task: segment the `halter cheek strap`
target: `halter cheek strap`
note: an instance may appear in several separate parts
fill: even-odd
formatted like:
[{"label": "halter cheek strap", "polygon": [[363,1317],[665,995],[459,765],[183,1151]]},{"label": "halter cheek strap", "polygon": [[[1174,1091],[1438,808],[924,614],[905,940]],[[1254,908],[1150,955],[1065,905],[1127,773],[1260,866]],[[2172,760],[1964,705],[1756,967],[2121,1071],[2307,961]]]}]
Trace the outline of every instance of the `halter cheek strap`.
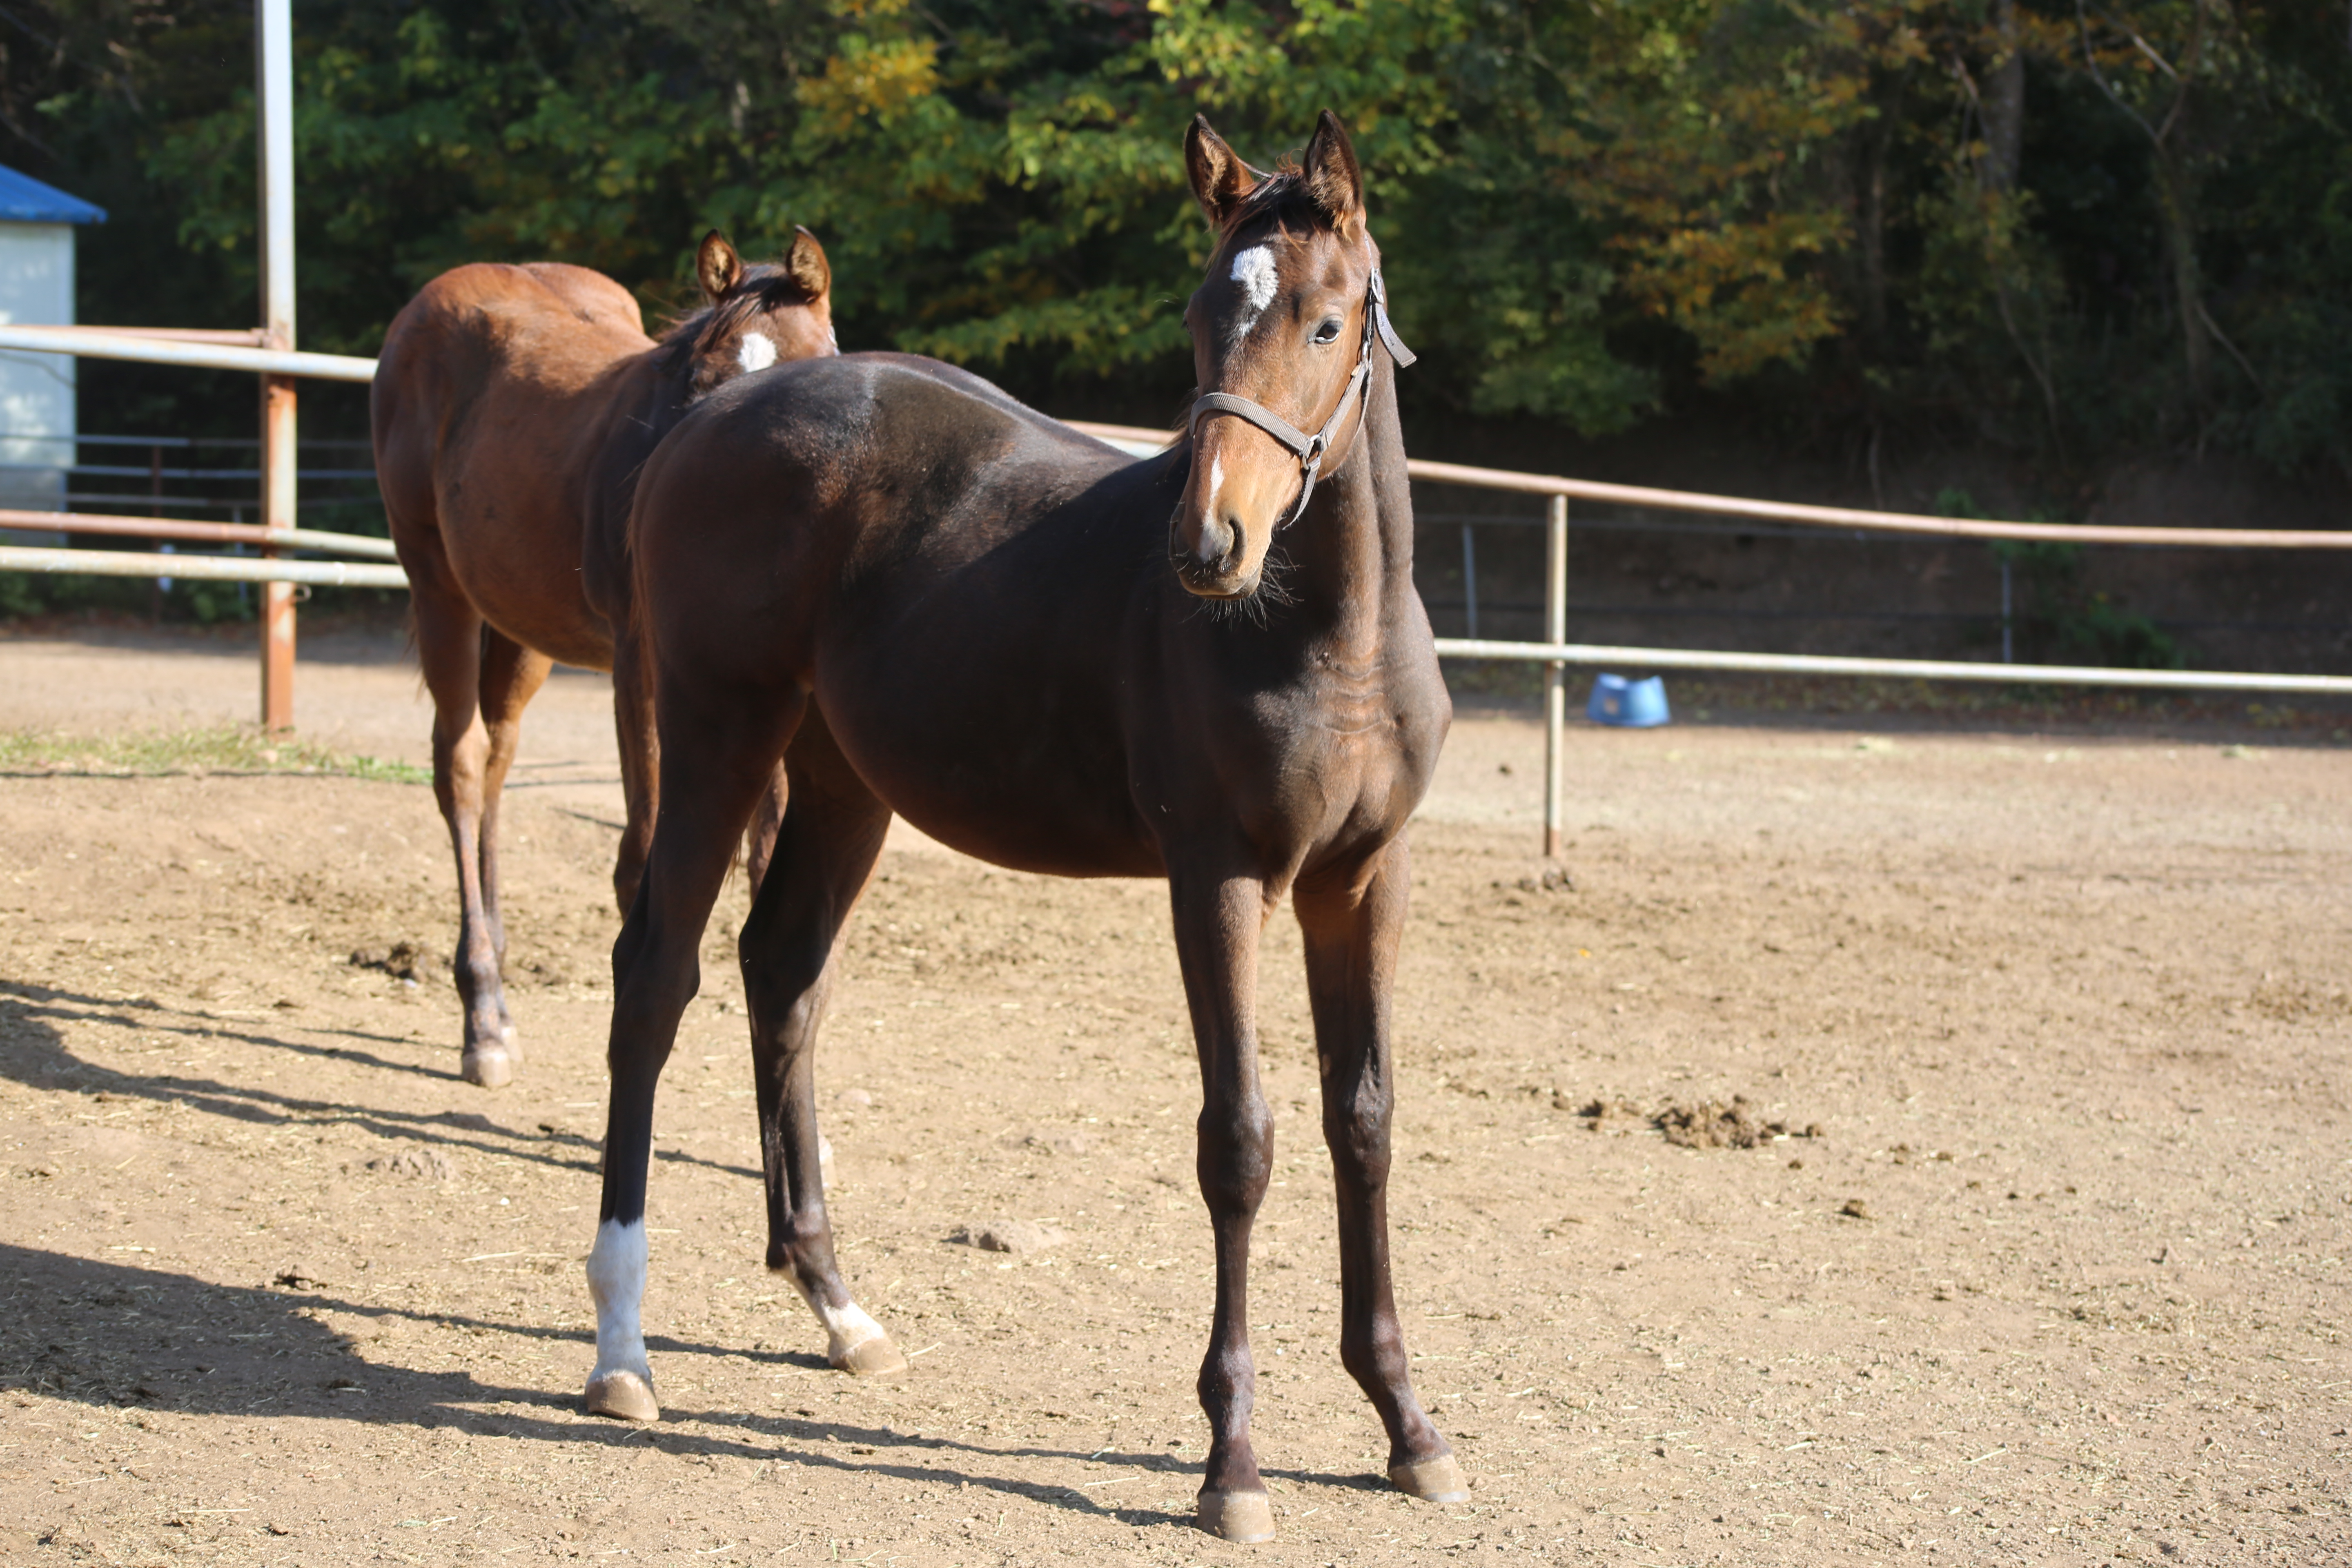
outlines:
[{"label": "halter cheek strap", "polygon": [[1202,418],[1220,414],[1234,416],[1260,428],[1293,453],[1300,464],[1303,483],[1297,501],[1276,528],[1277,531],[1302,518],[1313,493],[1322,461],[1344,419],[1367,394],[1376,340],[1400,368],[1411,367],[1416,358],[1395,331],[1385,308],[1385,287],[1377,265],[1370,273],[1359,358],[1339,401],[1321,428],[1310,437],[1256,402],[1232,393],[1212,392],[1200,395],[1191,412],[1187,434],[1195,434]]}]

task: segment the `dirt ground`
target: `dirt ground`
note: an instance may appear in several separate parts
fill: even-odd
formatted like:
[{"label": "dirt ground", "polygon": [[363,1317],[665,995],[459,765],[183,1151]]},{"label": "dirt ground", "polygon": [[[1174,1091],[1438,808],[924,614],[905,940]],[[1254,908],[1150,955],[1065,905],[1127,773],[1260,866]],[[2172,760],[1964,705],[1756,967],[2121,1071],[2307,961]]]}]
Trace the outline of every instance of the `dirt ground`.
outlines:
[{"label": "dirt ground", "polygon": [[[1397,1280],[1420,1390],[1475,1481],[1472,1502],[1441,1510],[1386,1490],[1379,1426],[1336,1361],[1337,1261],[1294,925],[1273,927],[1262,1011],[1279,1168],[1257,1235],[1258,1439],[1280,1537],[1238,1548],[1192,1529],[1202,1430],[1192,1389],[1210,1307],[1209,1230],[1190,1174],[1197,1080],[1158,885],[1058,882],[992,870],[904,835],[857,920],[820,1071],[846,1269],[914,1363],[904,1380],[859,1384],[824,1367],[819,1326],[765,1271],[730,889],[658,1108],[647,1325],[665,1419],[634,1428],[578,1412],[593,1346],[582,1263],[594,1226],[617,793],[601,679],[560,675],[535,709],[506,825],[512,999],[529,1057],[518,1085],[493,1095],[457,1081],[455,995],[432,963],[415,984],[350,955],[450,945],[450,873],[430,790],[415,784],[222,771],[126,777],[19,767],[0,786],[0,1562],[488,1563],[543,1557],[665,1562],[1386,1563],[1452,1559],[1623,1563],[2340,1563],[2351,1556],[2347,995],[2352,756],[2183,730],[2153,737],[1730,722],[1572,734],[1570,888],[1545,888],[1534,853],[1540,733],[1522,710],[1465,710],[1414,837],[1416,905],[1398,1001],[1402,1082],[1392,1201]],[[198,727],[248,716],[253,656],[229,641],[123,636],[0,640],[0,730]],[[393,634],[365,627],[307,640],[299,714],[322,745],[420,762],[427,717]],[[1759,1147],[1679,1146],[1651,1118],[1740,1096]],[[1002,1219],[1057,1226],[1060,1246],[1006,1256],[946,1239]]]}]

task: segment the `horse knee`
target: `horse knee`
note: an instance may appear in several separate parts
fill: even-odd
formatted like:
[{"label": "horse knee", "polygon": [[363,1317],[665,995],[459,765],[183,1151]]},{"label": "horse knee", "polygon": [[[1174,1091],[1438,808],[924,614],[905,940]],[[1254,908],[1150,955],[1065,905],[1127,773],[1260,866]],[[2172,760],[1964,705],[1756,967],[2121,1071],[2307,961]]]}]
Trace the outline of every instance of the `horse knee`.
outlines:
[{"label": "horse knee", "polygon": [[1385,1185],[1391,1165],[1390,1119],[1384,1107],[1355,1105],[1328,1109],[1324,1121],[1325,1137],[1339,1177],[1349,1184],[1367,1189]]},{"label": "horse knee", "polygon": [[1214,1214],[1254,1213],[1263,1198],[1270,1177],[1274,1129],[1271,1110],[1262,1095],[1252,1094],[1210,1104],[1203,1111],[1198,1125],[1198,1166],[1202,1195]]}]

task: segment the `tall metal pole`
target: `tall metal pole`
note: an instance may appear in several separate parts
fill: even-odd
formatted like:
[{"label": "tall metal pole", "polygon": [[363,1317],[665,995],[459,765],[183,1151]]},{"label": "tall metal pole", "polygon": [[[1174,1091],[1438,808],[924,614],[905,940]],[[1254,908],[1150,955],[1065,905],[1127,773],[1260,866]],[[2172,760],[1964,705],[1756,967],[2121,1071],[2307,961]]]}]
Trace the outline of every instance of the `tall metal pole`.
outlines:
[{"label": "tall metal pole", "polygon": [[1473,525],[1465,522],[1461,525],[1463,571],[1465,596],[1465,636],[1474,640],[1479,638],[1478,592],[1476,561]]},{"label": "tall metal pole", "polygon": [[[296,348],[294,276],[293,98],[290,0],[256,0],[256,27],[261,309],[267,347],[289,352]],[[262,523],[272,530],[296,528],[297,426],[295,382],[291,376],[262,376]],[[274,583],[262,585],[261,724],[270,731],[292,727],[296,620],[293,584]],[[264,555],[276,555],[276,546],[264,546]]]},{"label": "tall metal pole", "polygon": [[[1544,828],[1544,857],[1554,859],[1560,854],[1562,838],[1565,691],[1565,664],[1554,660],[1545,665],[1545,719],[1546,731]],[[1547,563],[1545,595],[1546,641],[1557,645],[1566,642],[1567,613],[1568,498],[1556,495],[1549,499],[1547,520]]]}]

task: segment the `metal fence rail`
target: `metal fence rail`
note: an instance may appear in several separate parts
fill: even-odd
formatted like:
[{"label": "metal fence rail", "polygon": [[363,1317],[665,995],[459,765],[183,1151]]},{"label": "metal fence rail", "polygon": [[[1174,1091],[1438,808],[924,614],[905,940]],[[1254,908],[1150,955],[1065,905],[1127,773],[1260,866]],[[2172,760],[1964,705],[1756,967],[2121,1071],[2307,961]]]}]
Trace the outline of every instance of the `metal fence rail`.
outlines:
[{"label": "metal fence rail", "polygon": [[[2352,531],[2076,525],[1942,518],[1675,491],[1412,459],[1407,475],[1426,482],[1542,496],[1547,500],[1546,637],[1540,643],[1440,638],[1440,657],[1539,662],[1546,670],[1545,853],[1556,854],[1559,844],[1565,668],[1570,664],[2139,689],[2352,694],[2352,678],[1761,654],[1575,644],[1566,642],[1568,501],[1573,497],[1643,509],[1769,520],[1815,528],[1955,538],[2169,547],[2352,550]],[[232,333],[142,334],[135,329],[0,327],[0,350],[30,350],[157,363],[358,382],[372,381],[377,362],[354,356],[301,353],[254,346]],[[398,566],[0,547],[0,569],[394,587],[406,584]],[[277,527],[255,531],[270,549],[310,547],[374,555],[389,548],[385,542]],[[1073,426],[1137,455],[1156,454],[1173,440],[1170,432],[1074,420]],[[88,531],[184,538],[161,520],[89,519]],[[0,513],[0,526],[64,528],[85,520],[73,514]],[[225,531],[237,525],[180,524]],[[290,486],[290,462],[278,479]]]},{"label": "metal fence rail", "polygon": [[217,581],[405,589],[409,582],[398,565],[331,561],[308,561],[198,554],[165,554],[0,545],[0,570],[151,578],[162,576]]},{"label": "metal fence rail", "polygon": [[[305,529],[274,530],[257,525],[90,513],[62,513],[0,509],[0,529],[282,547],[388,561],[397,560],[395,546],[389,539]],[[193,557],[176,555],[147,557],[178,563]],[[172,575],[191,575],[173,565]]]},{"label": "metal fence rail", "polygon": [[1438,638],[1435,646],[1440,658],[1549,662],[1585,667],[1623,666],[1648,668],[1889,678],[2022,685],[2075,685],[2150,689],[2283,692],[2352,696],[2352,677],[2128,668],[1667,649],[1620,646]]},{"label": "metal fence rail", "polygon": [[[1543,520],[1450,514],[1444,520],[1464,524],[1540,522],[1547,533],[1544,641],[1532,643],[1476,638],[1437,639],[1440,657],[1536,662],[1545,667],[1544,855],[1559,853],[1563,814],[1565,671],[1569,665],[1928,679],[2019,685],[2054,684],[2130,689],[2352,695],[2352,677],[2168,670],[1768,654],[1573,644],[1566,642],[1568,502],[1573,498],[1641,509],[1768,520],[1808,528],[1897,535],[2177,548],[2352,549],[2352,531],[2148,528],[1981,521],[1833,508],[1635,487],[1408,459],[1408,478],[1425,482],[1543,496],[1549,504]],[[1072,421],[1076,427],[1139,457],[1166,449],[1172,433],[1139,427]],[[1475,573],[1468,526],[1464,527],[1465,576]]]}]

